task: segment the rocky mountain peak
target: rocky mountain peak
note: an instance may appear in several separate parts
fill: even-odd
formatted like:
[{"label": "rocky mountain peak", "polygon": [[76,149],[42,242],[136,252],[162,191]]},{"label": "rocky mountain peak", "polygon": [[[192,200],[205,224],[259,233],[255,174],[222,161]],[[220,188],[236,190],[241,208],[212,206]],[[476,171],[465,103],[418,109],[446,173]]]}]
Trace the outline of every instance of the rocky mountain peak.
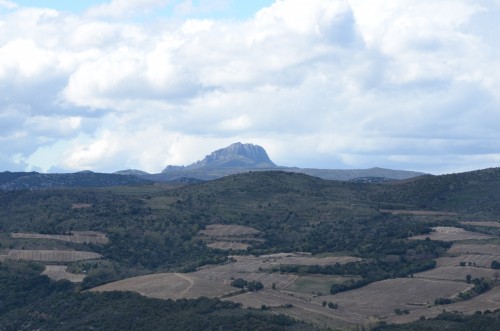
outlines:
[{"label": "rocky mountain peak", "polygon": [[215,151],[208,155],[202,160],[185,167],[179,167],[167,166],[163,172],[167,172],[184,169],[213,168],[272,168],[276,166],[270,159],[265,149],[260,146],[252,144],[244,144],[237,142],[227,147]]}]

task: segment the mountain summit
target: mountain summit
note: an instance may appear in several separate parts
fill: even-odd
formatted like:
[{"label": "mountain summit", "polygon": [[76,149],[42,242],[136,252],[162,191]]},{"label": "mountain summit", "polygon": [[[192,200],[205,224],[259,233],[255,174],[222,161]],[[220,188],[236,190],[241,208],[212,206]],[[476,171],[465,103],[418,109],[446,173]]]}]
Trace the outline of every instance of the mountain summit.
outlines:
[{"label": "mountain summit", "polygon": [[163,171],[163,173],[180,170],[192,170],[204,168],[243,168],[247,169],[254,168],[272,168],[277,167],[270,159],[264,148],[260,146],[252,144],[243,144],[239,142],[230,145],[230,146],[215,151],[208,155],[202,160],[187,166],[167,166]]}]

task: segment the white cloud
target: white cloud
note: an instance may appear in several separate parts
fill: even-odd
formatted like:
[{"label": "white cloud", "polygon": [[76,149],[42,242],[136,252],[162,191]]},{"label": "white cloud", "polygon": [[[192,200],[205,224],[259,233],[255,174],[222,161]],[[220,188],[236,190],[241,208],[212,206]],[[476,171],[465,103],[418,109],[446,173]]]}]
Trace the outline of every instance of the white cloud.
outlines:
[{"label": "white cloud", "polygon": [[15,3],[11,1],[7,0],[0,0],[0,7],[6,8],[9,9],[14,9],[18,7],[19,6]]},{"label": "white cloud", "polygon": [[[69,169],[116,170],[129,167],[159,172],[166,164],[186,164],[235,141],[258,143],[269,149],[271,156],[278,164],[317,167],[360,167],[383,166],[440,172],[469,167],[496,165],[500,98],[500,48],[497,44],[495,30],[498,6],[466,0],[421,1],[397,0],[372,1],[350,0],[280,0],[245,21],[196,19],[133,23],[120,21],[119,17],[167,5],[167,1],[114,1],[91,9],[86,15],[76,16],[43,9],[16,8],[0,16],[0,158],[1,165],[50,168],[49,162],[40,163],[45,154],[54,167]],[[189,10],[203,10],[205,2]]]},{"label": "white cloud", "polygon": [[171,1],[167,0],[112,0],[111,2],[99,5],[89,8],[86,14],[92,17],[111,17],[118,18],[131,15],[140,12],[147,12],[153,9],[162,7],[166,5]]}]

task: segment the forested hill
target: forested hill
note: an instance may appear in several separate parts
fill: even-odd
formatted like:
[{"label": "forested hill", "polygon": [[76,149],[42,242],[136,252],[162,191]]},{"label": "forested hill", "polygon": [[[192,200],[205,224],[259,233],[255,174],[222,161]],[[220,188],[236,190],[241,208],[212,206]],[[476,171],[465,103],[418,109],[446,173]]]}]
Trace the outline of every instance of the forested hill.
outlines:
[{"label": "forested hill", "polygon": [[469,214],[500,215],[500,168],[490,168],[487,169],[461,173],[437,176],[424,176],[393,184],[379,187],[375,190],[371,198],[375,201],[387,202],[389,206],[397,208],[398,204],[403,207],[433,210],[446,210]]},{"label": "forested hill", "polygon": [[[266,271],[282,275],[319,275],[338,278],[328,290],[332,294],[350,290],[383,280],[398,278],[414,279],[411,275],[436,267],[434,259],[443,256],[453,243],[438,240],[408,239],[413,236],[430,234],[433,227],[466,227],[460,221],[467,219],[497,219],[500,215],[500,169],[488,169],[463,174],[423,177],[400,182],[371,184],[324,180],[302,174],[279,171],[255,172],[229,176],[208,182],[168,189],[160,185],[139,185],[98,188],[73,188],[33,190],[0,190],[0,253],[7,261],[10,251],[53,250],[82,250],[100,254],[102,259],[72,263],[67,267],[86,276],[80,286],[68,288],[38,277],[41,266],[0,264],[0,283],[14,286],[12,291],[0,291],[0,328],[10,322],[10,330],[18,330],[21,316],[29,316],[31,329],[57,325],[67,317],[65,310],[77,313],[75,320],[93,327],[97,324],[85,320],[85,316],[95,316],[106,326],[117,316],[128,322],[135,318],[131,307],[141,306],[145,316],[154,320],[156,312],[167,308],[170,312],[184,311],[194,316],[193,320],[215,329],[226,322],[229,315],[245,317],[245,312],[234,306],[225,306],[217,300],[205,300],[160,303],[127,294],[94,295],[89,293],[73,293],[120,279],[160,272],[189,273],[210,265],[229,263],[233,255],[252,255],[259,256],[277,253],[308,252],[312,255],[347,256],[355,258],[346,264],[318,265],[281,265]],[[247,240],[248,248],[231,250],[211,248],[204,233],[210,226],[249,226],[255,235]],[[104,234],[110,240],[105,244],[87,244],[49,240],[18,239],[10,234],[22,232],[27,233],[67,235],[79,231],[94,231]],[[400,215],[386,211],[391,209],[456,212],[442,217]],[[67,183],[83,181],[106,184],[108,178],[92,173],[78,173],[74,179],[66,177]],[[290,320],[272,320],[268,315],[260,313],[249,316],[282,330]],[[121,315],[106,316],[93,309],[92,302],[99,302],[95,307],[110,312],[122,306]],[[29,179],[40,174],[22,176],[9,174],[11,182]],[[161,328],[164,324],[147,323],[139,317],[136,321]],[[39,300],[30,300],[35,288]],[[179,324],[189,320],[188,315],[183,315]],[[38,316],[46,316],[46,321],[40,320]],[[223,314],[220,319],[213,311]],[[61,309],[64,302],[68,309]],[[122,179],[127,176],[115,175]]]},{"label": "forested hill", "polygon": [[135,176],[129,175],[125,175],[98,173],[87,171],[82,172],[63,174],[45,174],[34,172],[4,172],[0,173],[0,190],[17,190],[28,189],[28,190],[49,188],[72,187],[103,187],[116,186],[152,184],[152,181]]}]

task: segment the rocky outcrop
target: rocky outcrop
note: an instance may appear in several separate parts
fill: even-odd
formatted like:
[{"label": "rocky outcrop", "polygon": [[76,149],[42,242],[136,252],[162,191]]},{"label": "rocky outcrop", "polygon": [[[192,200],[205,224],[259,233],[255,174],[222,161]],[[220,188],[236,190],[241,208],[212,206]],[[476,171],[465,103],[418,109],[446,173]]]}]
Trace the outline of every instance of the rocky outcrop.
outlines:
[{"label": "rocky outcrop", "polygon": [[215,151],[208,155],[202,160],[184,167],[176,166],[168,166],[162,171],[165,173],[174,171],[191,170],[206,168],[243,168],[247,169],[252,168],[272,168],[277,167],[270,159],[265,149],[260,146],[251,144],[243,144],[238,142],[227,147]]}]

